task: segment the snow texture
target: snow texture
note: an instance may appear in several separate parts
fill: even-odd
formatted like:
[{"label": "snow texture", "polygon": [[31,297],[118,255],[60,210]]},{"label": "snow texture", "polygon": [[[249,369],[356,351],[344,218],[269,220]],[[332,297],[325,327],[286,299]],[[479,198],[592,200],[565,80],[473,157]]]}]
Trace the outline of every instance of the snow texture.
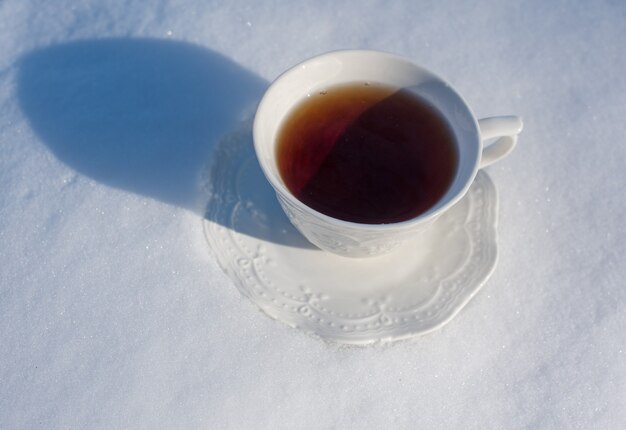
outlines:
[{"label": "snow texture", "polygon": [[[486,2],[366,1],[194,1],[4,0],[0,10],[0,429],[61,428],[405,429],[424,428],[623,429],[626,422],[626,198],[626,3],[618,0]],[[309,56],[340,48],[369,48],[399,53],[441,74],[459,89],[478,116],[521,114],[526,125],[518,147],[509,158],[488,169],[500,193],[499,264],[487,285],[449,325],[425,337],[385,346],[349,348],[326,343],[269,319],[240,295],[209,253],[202,232],[202,171],[220,137],[246,126],[266,85],[286,68]]]}]

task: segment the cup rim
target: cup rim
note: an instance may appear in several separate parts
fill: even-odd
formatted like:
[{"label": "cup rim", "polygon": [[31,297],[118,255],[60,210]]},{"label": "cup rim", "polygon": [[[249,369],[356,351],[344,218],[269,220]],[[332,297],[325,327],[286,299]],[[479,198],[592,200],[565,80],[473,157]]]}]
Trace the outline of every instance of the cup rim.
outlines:
[{"label": "cup rim", "polygon": [[[437,74],[403,56],[384,51],[361,49],[340,49],[326,52],[306,59],[294,65],[277,76],[267,88],[257,107],[253,123],[253,143],[258,162],[266,178],[274,189],[282,198],[286,199],[293,205],[323,221],[345,229],[354,230],[387,231],[399,230],[415,226],[429,221],[436,218],[455,204],[467,193],[479,169],[480,155],[482,148],[482,143],[477,119],[466,100],[454,88],[449,82]],[[421,70],[431,75],[442,83],[457,96],[471,115],[474,127],[477,132],[478,148],[478,153],[466,182],[457,193],[449,197],[447,201],[440,204],[440,200],[428,210],[407,220],[390,223],[370,224],[344,220],[327,215],[312,208],[295,197],[267,166],[260,154],[260,112],[264,111],[271,107],[269,102],[273,91],[281,82],[285,78],[310,63],[328,57],[350,55],[355,54],[374,55],[405,63]]]}]

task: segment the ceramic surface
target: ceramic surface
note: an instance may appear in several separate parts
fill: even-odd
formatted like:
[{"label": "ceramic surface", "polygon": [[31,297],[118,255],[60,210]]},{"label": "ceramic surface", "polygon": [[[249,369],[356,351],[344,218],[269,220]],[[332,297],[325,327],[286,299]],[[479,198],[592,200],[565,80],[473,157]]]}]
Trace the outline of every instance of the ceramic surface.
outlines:
[{"label": "ceramic surface", "polygon": [[[366,50],[347,50],[327,53],[310,59],[291,68],[274,81],[261,100],[254,121],[254,145],[261,168],[277,195],[282,206],[295,227],[319,248],[342,256],[358,258],[378,256],[399,249],[404,241],[413,241],[432,226],[437,217],[448,210],[463,197],[473,182],[478,169],[500,160],[513,150],[522,127],[521,117],[505,116],[478,120],[460,95],[442,78],[404,58],[388,53]],[[445,117],[457,143],[458,167],[454,180],[445,195],[427,211],[409,220],[390,224],[361,224],[336,219],[325,215],[303,204],[288,191],[279,174],[275,158],[275,144],[283,120],[297,104],[311,95],[326,91],[333,86],[347,82],[378,83],[406,90],[429,102]],[[499,138],[484,148],[485,140]]]},{"label": "ceramic surface", "polygon": [[206,176],[207,191],[209,196],[204,224],[205,235],[212,252],[239,290],[269,316],[287,324],[330,341],[348,344],[382,343],[410,337],[434,330],[452,319],[480,288],[493,271],[497,257],[496,234],[497,197],[495,188],[487,173],[479,172],[465,197],[440,217],[421,236],[411,239],[389,254],[369,259],[351,259],[324,252],[311,245],[293,226],[280,208],[272,189],[264,179],[252,149],[248,132],[243,130],[223,140],[216,150]]}]

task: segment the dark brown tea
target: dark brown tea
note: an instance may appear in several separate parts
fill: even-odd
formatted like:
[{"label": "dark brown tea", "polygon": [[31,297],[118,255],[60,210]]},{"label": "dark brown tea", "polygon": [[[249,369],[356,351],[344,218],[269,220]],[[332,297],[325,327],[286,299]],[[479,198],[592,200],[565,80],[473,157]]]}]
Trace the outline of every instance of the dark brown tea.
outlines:
[{"label": "dark brown tea", "polygon": [[428,210],[446,193],[454,178],[458,161],[455,138],[444,117],[432,106],[408,91],[375,84],[356,83],[334,87],[308,97],[288,115],[279,133],[276,154],[280,174],[288,189],[303,203],[320,212],[338,219],[367,224],[393,223],[410,219]]}]

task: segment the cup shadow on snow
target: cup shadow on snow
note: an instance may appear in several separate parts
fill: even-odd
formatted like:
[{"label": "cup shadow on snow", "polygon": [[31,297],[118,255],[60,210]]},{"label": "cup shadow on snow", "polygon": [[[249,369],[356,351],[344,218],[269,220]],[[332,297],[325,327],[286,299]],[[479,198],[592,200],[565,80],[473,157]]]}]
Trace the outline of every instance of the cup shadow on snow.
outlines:
[{"label": "cup shadow on snow", "polygon": [[[143,195],[192,210],[204,216],[200,179],[213,149],[223,135],[244,124],[243,119],[250,116],[268,83],[220,54],[192,44],[167,40],[119,38],[87,40],[56,45],[32,51],[20,60],[18,76],[18,93],[20,104],[34,129],[57,158],[78,172],[107,185]],[[280,240],[261,230],[248,229],[242,233],[274,241]],[[269,184],[262,180],[257,184],[262,194],[268,195]],[[287,245],[299,246],[305,242],[291,240]],[[248,168],[261,170],[256,162]],[[251,140],[248,151],[252,152]]]}]

